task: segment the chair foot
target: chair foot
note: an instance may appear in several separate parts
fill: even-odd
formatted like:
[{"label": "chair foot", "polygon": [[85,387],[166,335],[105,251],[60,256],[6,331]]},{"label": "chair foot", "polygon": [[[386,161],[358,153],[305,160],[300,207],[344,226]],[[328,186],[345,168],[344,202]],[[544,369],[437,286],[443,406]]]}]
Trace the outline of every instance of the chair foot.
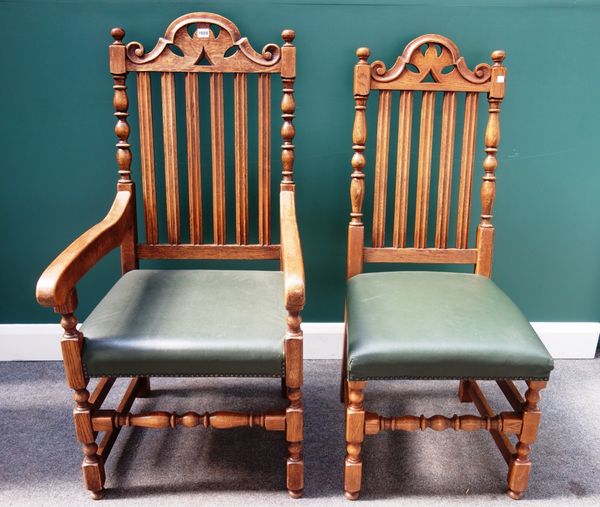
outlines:
[{"label": "chair foot", "polygon": [[365,434],[365,413],[363,405],[365,382],[361,381],[351,381],[347,383],[347,395],[348,401],[346,405],[346,454],[344,462],[344,489],[346,498],[350,500],[356,500],[359,496],[361,488],[362,476],[362,468],[361,449]]},{"label": "chair foot", "polygon": [[102,489],[98,491],[90,491],[90,497],[94,500],[100,500],[104,498],[105,494],[105,490],[103,489]]},{"label": "chair foot", "polygon": [[348,500],[352,500],[353,501],[358,499],[360,494],[360,492],[353,492],[345,491],[344,495]]},{"label": "chair foot", "polygon": [[291,488],[288,492],[289,496],[294,499],[298,499],[302,497],[303,493],[303,489],[295,490],[291,490]]},{"label": "chair foot", "polygon": [[524,492],[520,492],[514,491],[509,488],[507,491],[508,496],[514,500],[518,500],[522,498],[524,496]]},{"label": "chair foot", "polygon": [[514,500],[521,499],[528,487],[532,464],[529,457],[532,445],[536,439],[541,416],[538,404],[540,397],[540,392],[546,385],[546,381],[527,381],[528,388],[525,394],[525,398],[526,402],[524,407],[522,427],[516,447],[516,454],[510,462],[507,478],[508,486],[508,495]]},{"label": "chair foot", "polygon": [[[289,495],[293,498],[299,498],[302,496],[304,485],[304,462],[301,456],[301,443],[295,443],[289,444],[288,442],[289,455],[286,466],[286,482]],[[295,454],[296,458],[293,457]]]},{"label": "chair foot", "polygon": [[286,466],[286,483],[288,491],[291,497],[298,498],[302,493],[304,486],[304,466],[302,442],[303,442],[303,414],[302,393],[300,387],[287,387],[287,397],[289,401],[289,405],[286,411],[286,437],[288,449],[288,454]]}]

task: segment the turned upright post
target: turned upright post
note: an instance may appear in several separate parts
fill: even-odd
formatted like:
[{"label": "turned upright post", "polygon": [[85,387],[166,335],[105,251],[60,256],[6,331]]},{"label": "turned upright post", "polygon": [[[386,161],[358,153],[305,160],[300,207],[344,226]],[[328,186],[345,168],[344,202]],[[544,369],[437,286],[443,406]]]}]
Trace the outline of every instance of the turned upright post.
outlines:
[{"label": "turned upright post", "polygon": [[483,163],[484,172],[481,190],[481,220],[477,230],[477,249],[476,274],[491,277],[494,235],[494,227],[491,221],[495,194],[495,185],[496,179],[495,172],[498,164],[496,156],[500,139],[500,131],[499,116],[501,104],[504,95],[506,70],[502,63],[505,57],[505,51],[498,50],[493,52],[491,56],[494,63],[491,70],[491,87],[488,95],[489,115],[485,133],[485,148],[486,156]]},{"label": "turned upright post", "polygon": [[295,115],[294,83],[296,75],[296,65],[295,61],[296,49],[292,43],[295,37],[295,31],[288,29],[282,32],[282,36],[284,43],[281,48],[281,76],[283,88],[283,93],[281,107],[283,123],[281,129],[281,134],[283,141],[281,157],[282,163],[282,175],[281,190],[294,190],[293,168],[295,157],[295,148],[293,142],[295,134],[295,129],[293,122]]},{"label": "turned upright post", "polygon": [[104,465],[99,455],[92,423],[92,408],[89,402],[90,393],[87,389],[88,379],[84,372],[81,357],[81,352],[83,344],[83,337],[77,328],[78,320],[74,313],[77,307],[77,294],[74,288],[64,304],[54,309],[56,313],[62,314],[60,324],[64,331],[61,341],[61,346],[67,383],[70,388],[74,390],[73,398],[76,403],[73,414],[76,436],[81,445],[84,456],[82,467],[82,471],[85,484],[93,499],[101,499],[104,495],[103,485],[105,480]]},{"label": "turned upright post", "polygon": [[356,53],[359,60],[355,66],[354,79],[355,116],[352,136],[354,153],[352,159],[353,171],[351,177],[350,194],[352,210],[350,214],[348,241],[347,279],[362,272],[364,238],[364,229],[362,209],[365,189],[363,169],[366,163],[364,153],[367,136],[366,115],[366,103],[369,95],[370,85],[370,67],[367,61],[370,53],[368,48],[359,48]]},{"label": "turned upright post", "polygon": [[[114,115],[117,119],[114,129],[117,138],[116,149],[116,157],[119,177],[117,185],[117,191],[130,191],[135,198],[135,190],[131,175],[131,167],[132,155],[129,142],[130,128],[127,120],[129,104],[126,82],[127,75],[126,58],[126,47],[122,41],[125,35],[124,29],[116,27],[111,30],[111,35],[115,41],[109,46],[109,62],[110,70],[113,80],[113,99]],[[139,268],[135,250],[135,246],[137,242],[137,229],[135,219],[135,204],[129,210],[131,224],[123,240],[121,247],[121,264],[123,273]]]}]

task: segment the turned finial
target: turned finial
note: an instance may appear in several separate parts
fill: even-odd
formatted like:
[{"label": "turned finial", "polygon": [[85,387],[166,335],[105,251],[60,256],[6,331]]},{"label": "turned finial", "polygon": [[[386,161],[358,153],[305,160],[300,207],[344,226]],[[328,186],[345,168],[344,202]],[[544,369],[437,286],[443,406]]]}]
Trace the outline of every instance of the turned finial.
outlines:
[{"label": "turned finial", "polygon": [[287,45],[291,45],[296,35],[294,30],[290,29],[284,29],[282,33],[282,37],[286,44]]},{"label": "turned finial", "polygon": [[356,54],[360,61],[366,63],[369,56],[370,56],[370,52],[369,48],[365,47],[361,47],[357,49]]},{"label": "turned finial", "polygon": [[494,65],[497,66],[501,65],[506,56],[506,55],[505,51],[501,50],[496,50],[492,52],[491,57],[494,62]]},{"label": "turned finial", "polygon": [[122,44],[122,41],[125,35],[125,31],[124,29],[119,27],[116,27],[111,30],[111,35],[115,40],[114,44]]}]

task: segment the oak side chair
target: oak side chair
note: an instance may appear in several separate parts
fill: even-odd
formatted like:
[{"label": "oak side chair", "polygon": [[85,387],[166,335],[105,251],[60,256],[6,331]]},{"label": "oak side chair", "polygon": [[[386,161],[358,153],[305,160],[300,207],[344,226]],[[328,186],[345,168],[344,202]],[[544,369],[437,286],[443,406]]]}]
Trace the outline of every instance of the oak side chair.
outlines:
[{"label": "oak side chair", "polygon": [[[365,436],[388,430],[488,430],[508,465],[508,494],[518,500],[526,490],[531,467],[530,446],[535,440],[541,415],[537,404],[554,362],[528,322],[511,300],[490,280],[494,232],[491,220],[495,189],[496,154],[500,138],[499,113],[505,90],[504,51],[492,52],[493,66],[483,63],[470,70],[455,44],[444,36],[428,34],[414,39],[388,71],[381,60],[368,64],[369,48],[360,48],[354,75],[355,110],[351,186],[351,210],[348,240],[345,357],[343,362],[342,391],[346,409],[345,497],[357,500],[361,487],[362,468],[361,449]],[[462,402],[472,402],[481,414],[446,417],[440,415],[387,417],[366,410],[363,401],[367,381],[395,379],[459,379],[459,397]],[[371,91],[379,91],[374,177],[372,235],[371,246],[365,246],[362,204],[365,194],[366,104]],[[469,223],[477,122],[478,96],[486,92],[489,105],[481,193],[481,216],[474,247],[469,245]],[[398,136],[393,224],[391,241],[386,241],[386,203],[392,97],[398,91]],[[411,271],[362,273],[364,262],[389,263],[474,264],[474,273]],[[462,148],[458,183],[454,245],[449,241],[456,117],[457,109],[464,103]],[[435,100],[441,98],[441,124],[435,219],[435,234],[428,234],[435,114]],[[514,411],[495,414],[476,380],[495,380]],[[410,181],[413,110],[420,104],[416,181]],[[409,219],[409,189],[416,188],[414,222]],[[512,381],[525,380],[528,386],[524,399]],[[517,438],[516,447],[508,437],[512,436]],[[412,245],[409,227],[414,227]]]},{"label": "oak side chair", "polygon": [[[301,388],[303,380],[301,320],[299,314],[305,302],[303,258],[296,219],[293,167],[295,51],[293,30],[283,30],[283,45],[267,44],[259,54],[231,21],[213,13],[191,13],[174,20],[149,53],[139,42],[123,43],[124,29],[112,29],[113,42],[109,47],[110,69],[114,82],[115,133],[118,139],[116,155],[119,176],[116,197],[107,217],[73,242],[43,273],[37,285],[37,301],[61,314],[64,331],[61,344],[68,385],[75,391],[74,424],[84,455],[82,467],[85,484],[94,500],[104,496],[105,462],[122,427],[173,428],[177,426],[225,429],[248,426],[283,432],[288,443],[287,490],[294,499],[303,492],[303,408]],[[251,413],[232,412],[130,413],[134,400],[149,393],[151,376],[244,377],[280,377],[288,409]],[[120,247],[123,275],[78,330],[75,312],[77,306],[76,283],[98,261],[115,247]],[[210,74],[210,129],[212,153],[212,243],[204,242],[201,186],[199,111],[199,73]],[[280,245],[271,240],[271,78],[278,73],[282,80],[282,178],[280,186]],[[233,74],[235,130],[235,242],[227,244],[224,129],[224,76]],[[251,245],[249,229],[248,122],[248,74],[257,74],[258,98],[258,243]],[[281,271],[189,270],[161,270],[139,269],[139,259],[280,259]],[[130,169],[132,157],[129,141],[127,75],[134,72],[137,86],[145,242],[137,243],[135,191]],[[175,88],[179,74],[185,82],[185,108],[190,242],[185,242],[180,221],[180,195]],[[155,160],[151,81],[151,73],[160,73],[164,160]],[[167,242],[159,238],[156,172],[164,165]],[[116,410],[101,407],[117,377],[133,377]],[[91,395],[87,388],[90,377],[101,378]]]}]

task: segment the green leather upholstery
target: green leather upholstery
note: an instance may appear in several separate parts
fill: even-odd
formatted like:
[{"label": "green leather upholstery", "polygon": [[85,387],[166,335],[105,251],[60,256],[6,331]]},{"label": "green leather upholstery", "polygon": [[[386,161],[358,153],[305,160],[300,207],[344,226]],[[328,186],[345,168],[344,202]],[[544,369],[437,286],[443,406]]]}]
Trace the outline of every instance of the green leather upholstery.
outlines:
[{"label": "green leather upholstery", "polygon": [[510,299],[490,279],[478,275],[436,272],[386,272],[358,275],[349,280],[347,296],[348,379],[355,380],[404,378],[547,379],[553,367],[553,360],[526,319]]},{"label": "green leather upholstery", "polygon": [[185,270],[135,270],[126,274],[117,282],[85,321],[82,328],[85,339],[83,353],[84,367],[88,376],[246,376],[281,377],[284,373],[284,339],[287,313],[284,307],[283,273],[268,271]]}]

